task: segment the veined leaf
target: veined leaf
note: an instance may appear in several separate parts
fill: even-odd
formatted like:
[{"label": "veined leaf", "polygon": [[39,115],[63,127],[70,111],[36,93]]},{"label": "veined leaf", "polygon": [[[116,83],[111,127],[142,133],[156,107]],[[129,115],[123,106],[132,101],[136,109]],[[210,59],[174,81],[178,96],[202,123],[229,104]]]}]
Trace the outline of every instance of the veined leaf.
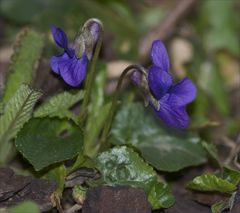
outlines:
[{"label": "veined leaf", "polygon": [[112,185],[129,185],[137,187],[145,188],[145,191],[149,192],[151,188],[157,179],[156,173],[153,168],[143,161],[139,155],[130,148],[127,148],[125,145],[120,147],[116,147],[102,153],[97,157],[97,167],[101,173],[104,180],[107,184]]},{"label": "veined leaf", "polygon": [[201,139],[197,135],[175,130],[167,129],[160,125],[160,120],[153,115],[148,113],[146,109],[141,104],[133,103],[131,104],[125,104],[117,114],[114,121],[112,129],[112,135],[111,142],[116,145],[120,145],[129,144],[135,146],[141,153],[143,158],[154,167],[159,170],[168,171],[170,172],[179,170],[185,167],[197,165],[206,162],[206,153],[201,144]]},{"label": "veined leaf", "polygon": [[175,200],[175,199],[171,192],[170,187],[166,184],[160,182],[156,182],[158,183],[155,183],[150,192],[148,195],[148,199],[151,204],[152,208],[153,209],[168,208],[172,206],[174,204]]},{"label": "veined leaf", "polygon": [[224,193],[230,193],[236,190],[236,186],[228,181],[218,177],[216,175],[206,174],[194,178],[192,181],[187,184],[187,187],[190,189],[201,191],[216,191]]},{"label": "veined leaf", "polygon": [[51,98],[45,103],[38,108],[34,113],[34,117],[47,117],[45,116],[52,117],[56,117],[65,118],[63,117],[71,118],[72,114],[67,110],[79,101],[83,99],[84,95],[84,91],[81,90],[76,93],[73,94],[69,92],[63,92]]},{"label": "veined leaf", "polygon": [[159,182],[158,177],[156,173],[151,166],[144,162],[144,160],[132,149],[125,146],[115,147],[111,149],[100,154],[97,158],[97,167],[102,175],[103,182],[109,185],[129,185],[135,187],[139,187],[144,189],[148,196],[148,199],[153,209],[163,208],[167,208],[171,206],[176,201],[171,193],[170,188],[166,184]]},{"label": "veined leaf", "polygon": [[17,91],[13,97],[7,102],[5,106],[5,110],[4,114],[0,117],[0,144],[1,146],[8,141],[16,136],[18,132],[22,127],[30,118],[35,104],[42,94],[38,91],[32,89],[28,86],[26,85],[22,85]]},{"label": "veined leaf", "polygon": [[44,44],[44,40],[42,35],[32,30],[26,29],[20,32],[16,40],[15,45],[14,52],[8,74],[4,93],[3,97],[3,101],[8,101],[11,97],[23,83],[31,83],[35,72],[37,67],[37,63],[40,58]]},{"label": "veined leaf", "polygon": [[50,165],[67,160],[71,159],[82,152],[83,146],[83,135],[81,130],[78,126],[73,123],[66,120],[55,118],[50,118],[46,117],[44,118],[35,118],[30,120],[23,128],[18,135],[15,142],[16,147],[19,152],[33,165],[35,170],[38,171]]}]

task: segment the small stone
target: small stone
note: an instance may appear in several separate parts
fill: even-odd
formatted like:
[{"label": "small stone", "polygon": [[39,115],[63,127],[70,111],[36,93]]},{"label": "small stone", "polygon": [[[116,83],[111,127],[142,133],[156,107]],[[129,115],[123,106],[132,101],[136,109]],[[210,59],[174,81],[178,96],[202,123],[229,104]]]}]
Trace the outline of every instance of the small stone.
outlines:
[{"label": "small stone", "polygon": [[124,186],[111,187],[109,186],[98,187],[92,188],[87,191],[86,199],[83,205],[82,213],[151,213],[151,207],[148,202],[147,197],[143,189]]},{"label": "small stone", "polygon": [[33,177],[29,176],[24,176],[15,174],[14,171],[9,168],[4,168],[0,168],[0,210],[13,206],[26,200],[32,200],[38,204],[41,211],[48,211],[53,207],[50,198],[53,192],[56,190],[57,186],[55,182],[49,180],[41,179],[37,179]]}]

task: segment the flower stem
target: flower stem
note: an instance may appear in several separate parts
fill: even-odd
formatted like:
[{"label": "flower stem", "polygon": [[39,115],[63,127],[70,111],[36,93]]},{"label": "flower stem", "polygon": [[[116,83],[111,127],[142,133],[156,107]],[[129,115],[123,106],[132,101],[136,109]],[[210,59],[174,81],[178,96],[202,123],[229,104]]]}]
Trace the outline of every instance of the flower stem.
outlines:
[{"label": "flower stem", "polygon": [[98,40],[97,41],[93,56],[89,68],[85,83],[85,94],[82,105],[82,109],[80,115],[79,114],[81,121],[80,119],[80,123],[83,123],[85,120],[87,116],[88,110],[88,106],[91,94],[93,79],[94,81],[96,63],[99,55],[102,44],[103,36],[103,26],[101,22],[99,20],[99,23],[101,27]]},{"label": "flower stem", "polygon": [[106,120],[106,121],[99,144],[99,148],[103,149],[106,144],[107,139],[112,125],[113,119],[113,118],[117,105],[118,98],[120,91],[121,86],[124,78],[128,73],[128,72],[135,71],[140,71],[143,75],[147,76],[147,74],[145,70],[142,66],[138,65],[131,65],[126,68],[125,68],[120,77],[118,81],[118,82],[115,93],[113,97],[111,106],[109,114]]}]

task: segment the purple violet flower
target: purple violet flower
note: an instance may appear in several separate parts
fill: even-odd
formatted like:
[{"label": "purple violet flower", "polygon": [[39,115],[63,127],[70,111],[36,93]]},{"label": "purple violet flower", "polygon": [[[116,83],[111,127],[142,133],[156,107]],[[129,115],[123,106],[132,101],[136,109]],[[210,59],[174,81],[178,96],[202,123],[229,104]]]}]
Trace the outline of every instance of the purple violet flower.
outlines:
[{"label": "purple violet flower", "polygon": [[86,71],[88,63],[88,59],[86,54],[84,51],[80,58],[76,55],[75,51],[73,48],[69,48],[68,44],[68,40],[66,35],[64,31],[60,28],[53,26],[51,30],[52,32],[53,37],[57,45],[65,51],[63,53],[58,55],[51,58],[51,62],[50,64],[53,71],[55,73],[61,76],[65,82],[71,86],[75,87],[79,86],[84,79],[86,74]]},{"label": "purple violet flower", "polygon": [[157,99],[160,105],[160,109],[157,109],[151,101],[150,104],[154,109],[158,117],[165,122],[168,126],[176,128],[187,128],[189,124],[189,117],[186,111],[186,105],[193,101],[196,96],[196,88],[192,81],[187,77],[182,80],[176,84],[173,84],[173,80],[171,75],[169,73],[170,64],[168,55],[166,49],[164,45],[160,40],[153,41],[151,52],[151,56],[153,64],[150,68],[148,74],[148,84],[151,92],[155,99]]}]

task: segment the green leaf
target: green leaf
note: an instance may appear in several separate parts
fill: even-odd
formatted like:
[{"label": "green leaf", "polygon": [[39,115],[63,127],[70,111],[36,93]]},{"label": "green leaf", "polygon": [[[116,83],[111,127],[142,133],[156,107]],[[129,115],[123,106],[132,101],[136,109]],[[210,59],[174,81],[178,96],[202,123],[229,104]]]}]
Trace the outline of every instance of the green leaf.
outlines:
[{"label": "green leaf", "polygon": [[211,211],[214,213],[220,213],[229,208],[229,202],[227,201],[220,201],[216,203],[211,206]]},{"label": "green leaf", "polygon": [[6,83],[3,99],[4,102],[8,101],[11,97],[23,83],[31,83],[33,79],[37,66],[38,61],[41,55],[44,43],[44,40],[42,35],[32,30],[24,29],[26,30],[21,31],[17,38],[12,59],[7,78]]},{"label": "green leaf", "polygon": [[104,182],[105,183],[112,186],[119,185],[129,185],[135,187],[139,187],[144,189],[148,196],[148,199],[151,204],[153,209],[166,208],[170,207],[175,201],[175,200],[168,186],[160,182],[156,173],[151,166],[144,162],[142,158],[132,149],[125,146],[116,147],[102,153],[97,157],[97,167],[102,175],[102,180],[100,180],[100,183]]},{"label": "green leaf", "polygon": [[113,186],[118,185],[127,185],[144,188],[146,192],[149,192],[155,182],[157,178],[156,174],[152,167],[145,163],[141,157],[135,152],[131,148],[127,148],[125,145],[120,147],[116,147],[102,153],[97,157],[97,167],[101,173],[104,181],[106,183]]},{"label": "green leaf", "polygon": [[68,117],[73,118],[73,115],[68,109],[78,102],[83,99],[84,95],[84,91],[81,90],[76,93],[64,92],[63,92],[51,98],[45,103],[40,106],[34,113],[34,117],[47,117],[45,116],[52,117],[56,117],[63,118],[65,117],[70,118]]},{"label": "green leaf", "polygon": [[125,144],[130,144],[136,147],[141,153],[144,159],[158,170],[169,171],[177,171],[183,168],[190,166],[198,165],[206,161],[206,153],[202,147],[200,138],[195,135],[184,132],[177,132],[177,130],[172,131],[169,129],[165,129],[160,125],[161,121],[153,115],[148,113],[146,109],[140,104],[133,104],[124,105],[120,111],[117,114],[114,121],[112,129],[112,134],[111,143],[120,145]]},{"label": "green leaf", "polygon": [[226,167],[225,166],[223,172],[222,177],[225,181],[226,180],[231,183],[235,185],[236,187],[240,182],[240,172],[236,170]]},{"label": "green leaf", "polygon": [[0,145],[4,144],[5,143],[16,136],[18,132],[23,126],[31,117],[33,109],[33,108],[35,104],[42,94],[38,91],[32,89],[28,86],[26,85],[22,85],[17,91],[11,99],[6,103],[5,108],[5,112],[0,118]]},{"label": "green leaf", "polygon": [[206,174],[205,175],[199,176],[195,178],[187,184],[187,187],[190,189],[201,191],[215,191],[225,193],[230,193],[236,190],[236,186],[228,181],[218,177],[216,175]]},{"label": "green leaf", "polygon": [[154,184],[154,185],[151,189],[150,193],[148,195],[148,200],[151,204],[153,210],[163,208],[168,208],[172,206],[175,202],[175,199],[171,192],[171,191],[168,185],[158,182]]},{"label": "green leaf", "polygon": [[74,158],[78,154],[82,152],[83,138],[81,129],[77,126],[70,122],[65,120],[56,119],[52,119],[45,117],[47,118],[42,118],[34,119],[30,120],[24,127],[18,135],[15,144],[18,151],[22,153],[25,158],[33,165],[35,170],[38,171],[52,164]]},{"label": "green leaf", "polygon": [[22,212],[27,213],[40,213],[40,210],[38,206],[35,202],[29,201],[25,201],[21,203],[16,206],[12,207],[8,210],[8,213],[24,213]]}]

